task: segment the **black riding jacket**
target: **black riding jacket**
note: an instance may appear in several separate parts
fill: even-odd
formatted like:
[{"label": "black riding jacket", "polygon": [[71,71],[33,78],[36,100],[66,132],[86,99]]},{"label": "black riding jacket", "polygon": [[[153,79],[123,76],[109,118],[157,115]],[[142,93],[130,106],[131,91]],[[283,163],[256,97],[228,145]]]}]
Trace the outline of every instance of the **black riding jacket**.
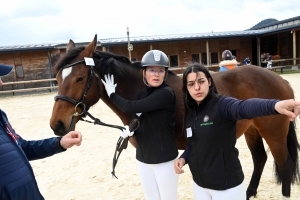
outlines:
[{"label": "black riding jacket", "polygon": [[[134,133],[137,140],[136,159],[144,163],[151,164],[156,164],[174,160],[178,155],[178,150],[176,146],[174,129],[175,121],[175,103],[176,101],[174,91],[164,82],[160,87],[148,87],[142,90],[138,95],[136,101],[130,101],[125,99],[114,93],[110,95],[110,98],[114,104],[126,113],[132,113],[136,115],[134,116],[139,118],[140,126]],[[142,114],[138,117],[140,112]]]},{"label": "black riding jacket", "polygon": [[195,183],[202,187],[217,190],[225,190],[237,186],[243,182],[244,176],[238,156],[239,152],[235,146],[236,142],[236,121],[242,119],[250,119],[255,117],[275,114],[279,114],[274,109],[275,103],[279,101],[277,100],[251,99],[242,101],[234,98],[218,95],[208,95],[208,97],[201,102],[197,108],[188,111],[186,119],[186,128],[191,128],[192,136],[188,137],[188,145],[181,157],[184,158],[189,165]]}]

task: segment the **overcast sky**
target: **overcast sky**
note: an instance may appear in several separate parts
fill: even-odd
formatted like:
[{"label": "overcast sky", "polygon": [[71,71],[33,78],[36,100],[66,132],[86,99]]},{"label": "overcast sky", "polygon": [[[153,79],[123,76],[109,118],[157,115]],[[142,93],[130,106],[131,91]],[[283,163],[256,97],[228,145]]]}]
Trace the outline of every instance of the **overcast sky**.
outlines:
[{"label": "overcast sky", "polygon": [[196,33],[234,31],[239,31],[248,29],[265,19],[272,18],[279,20],[300,16],[300,11],[299,0],[190,0],[80,0],[0,0],[0,46],[64,42],[67,43],[71,39],[75,42],[90,42],[97,33],[98,39],[122,37],[127,37],[126,31],[127,25],[129,28],[130,36],[143,36]]}]

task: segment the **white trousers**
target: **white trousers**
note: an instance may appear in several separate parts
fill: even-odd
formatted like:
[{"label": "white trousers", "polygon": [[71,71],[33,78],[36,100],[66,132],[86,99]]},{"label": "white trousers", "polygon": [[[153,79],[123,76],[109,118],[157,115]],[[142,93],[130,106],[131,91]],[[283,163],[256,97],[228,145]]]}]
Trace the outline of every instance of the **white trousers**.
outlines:
[{"label": "white trousers", "polygon": [[177,198],[178,175],[178,174],[175,173],[174,166],[174,160],[168,162],[157,164],[148,164],[137,161],[140,178],[142,185],[145,197],[148,200],[176,200]]},{"label": "white trousers", "polygon": [[237,186],[236,187],[225,190],[214,190],[205,188],[198,186],[193,180],[194,199],[195,200],[245,200],[246,198],[246,188],[244,182]]}]

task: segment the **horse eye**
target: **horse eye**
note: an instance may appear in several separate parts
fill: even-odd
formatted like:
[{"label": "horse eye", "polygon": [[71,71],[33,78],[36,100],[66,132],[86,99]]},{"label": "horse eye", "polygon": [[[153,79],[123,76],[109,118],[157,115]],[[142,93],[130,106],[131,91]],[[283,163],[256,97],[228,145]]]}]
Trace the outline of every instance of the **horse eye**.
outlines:
[{"label": "horse eye", "polygon": [[78,78],[76,82],[80,82],[84,80],[84,79],[85,78],[81,77],[79,78]]}]

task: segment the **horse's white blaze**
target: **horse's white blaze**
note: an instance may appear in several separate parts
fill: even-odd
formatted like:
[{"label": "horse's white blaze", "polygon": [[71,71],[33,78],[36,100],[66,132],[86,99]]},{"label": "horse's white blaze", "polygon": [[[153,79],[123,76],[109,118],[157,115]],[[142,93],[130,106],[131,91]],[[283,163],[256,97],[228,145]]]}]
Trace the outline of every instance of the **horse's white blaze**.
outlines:
[{"label": "horse's white blaze", "polygon": [[62,70],[62,82],[64,82],[64,80],[67,76],[71,74],[72,70],[72,67],[68,67],[70,68],[66,68]]}]

